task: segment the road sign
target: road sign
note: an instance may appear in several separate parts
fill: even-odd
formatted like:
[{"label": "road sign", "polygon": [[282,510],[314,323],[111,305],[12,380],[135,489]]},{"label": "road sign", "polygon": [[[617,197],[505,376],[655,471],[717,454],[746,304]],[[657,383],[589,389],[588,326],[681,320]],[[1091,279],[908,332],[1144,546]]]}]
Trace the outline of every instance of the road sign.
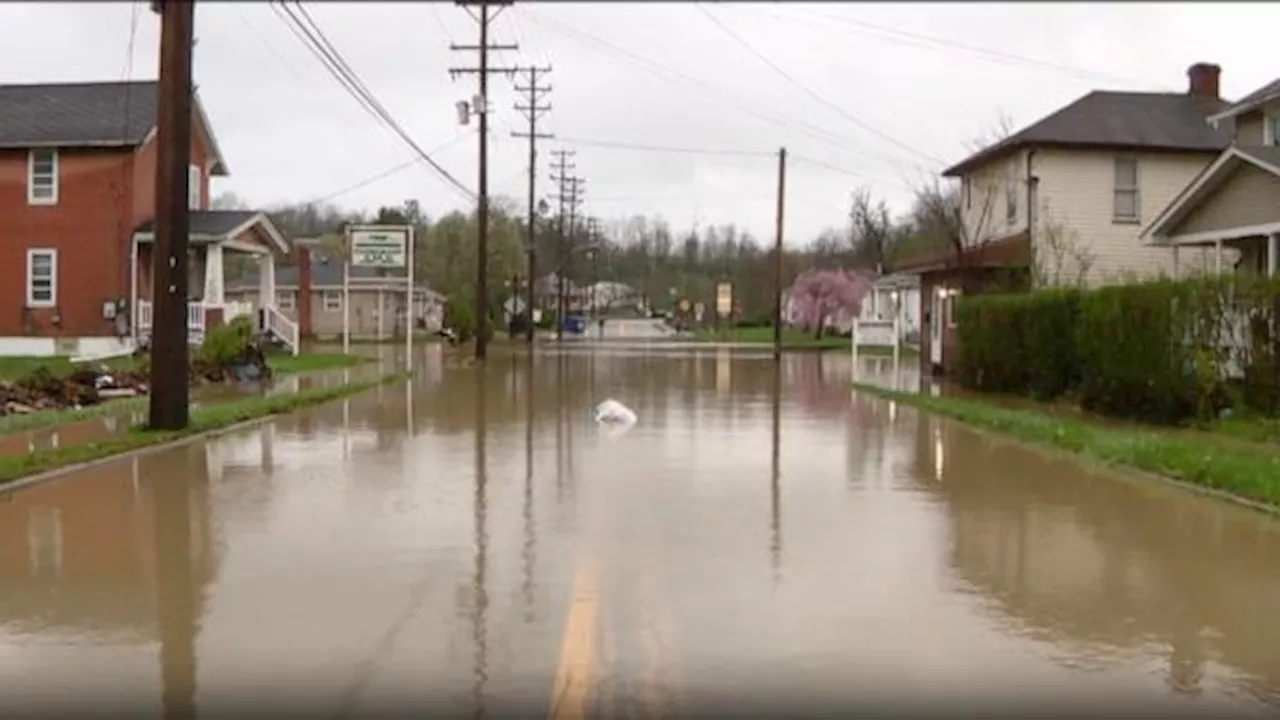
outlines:
[{"label": "road sign", "polygon": [[407,260],[408,230],[404,228],[367,228],[351,229],[350,236],[351,265],[355,267],[394,268],[406,268]]},{"label": "road sign", "polygon": [[730,283],[718,283],[716,291],[716,312],[722,317],[730,315],[732,310],[732,287]]}]

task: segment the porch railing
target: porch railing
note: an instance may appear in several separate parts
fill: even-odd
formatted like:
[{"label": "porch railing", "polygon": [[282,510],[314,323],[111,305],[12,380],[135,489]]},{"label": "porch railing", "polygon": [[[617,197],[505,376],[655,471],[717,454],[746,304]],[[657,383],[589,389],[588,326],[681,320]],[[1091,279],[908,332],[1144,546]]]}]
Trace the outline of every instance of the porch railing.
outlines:
[{"label": "porch railing", "polygon": [[288,318],[274,305],[262,307],[262,317],[263,331],[280,339],[291,351],[296,356],[300,351],[300,341],[298,324]]},{"label": "porch railing", "polygon": [[[199,301],[187,303],[187,321],[189,334],[202,334],[205,330],[205,306]],[[154,307],[152,301],[138,300],[136,323],[138,330],[148,332],[152,329],[154,320]]]}]

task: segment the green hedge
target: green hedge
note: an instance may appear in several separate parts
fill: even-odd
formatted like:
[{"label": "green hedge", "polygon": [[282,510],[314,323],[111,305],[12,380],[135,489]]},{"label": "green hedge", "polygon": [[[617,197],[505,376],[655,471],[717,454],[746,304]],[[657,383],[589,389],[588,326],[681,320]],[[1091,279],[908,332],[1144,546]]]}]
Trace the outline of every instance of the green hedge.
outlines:
[{"label": "green hedge", "polygon": [[962,299],[958,306],[959,380],[964,386],[978,390],[1022,394],[1044,400],[1075,393],[1084,409],[1118,417],[1173,424],[1193,418],[1207,422],[1230,404],[1273,415],[1280,412],[1280,281],[1250,276],[1173,281],[1162,280],[1088,290],[1051,290],[1009,295],[981,295]]},{"label": "green hedge", "polygon": [[1081,294],[1074,290],[1054,290],[1034,293],[980,295],[962,298],[957,307],[957,319],[960,330],[959,363],[960,381],[967,387],[986,391],[1023,394],[1044,400],[1053,399],[1071,390],[1078,384],[1080,365],[1074,341]]}]

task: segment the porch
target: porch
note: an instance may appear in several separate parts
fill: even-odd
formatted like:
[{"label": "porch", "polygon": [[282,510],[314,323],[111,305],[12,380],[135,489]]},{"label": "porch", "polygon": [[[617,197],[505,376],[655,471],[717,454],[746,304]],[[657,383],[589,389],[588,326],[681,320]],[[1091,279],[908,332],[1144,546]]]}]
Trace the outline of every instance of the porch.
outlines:
[{"label": "porch", "polygon": [[[208,329],[246,315],[252,319],[256,330],[279,342],[296,355],[299,351],[300,343],[298,325],[276,307],[275,264],[277,254],[287,254],[290,249],[287,242],[264,213],[247,211],[192,211],[190,218],[188,269],[187,327],[189,343],[201,343]],[[131,305],[134,309],[132,331],[135,346],[148,341],[154,324],[153,231],[149,221],[136,229],[132,239]],[[260,308],[250,303],[228,301],[225,296],[225,267],[228,254],[238,254],[250,258],[258,264]]]},{"label": "porch", "polygon": [[1187,266],[1218,275],[1229,271],[1275,276],[1280,272],[1280,148],[1233,146],[1208,167],[1163,210],[1143,233],[1145,244],[1170,247],[1175,277],[1183,275]]}]

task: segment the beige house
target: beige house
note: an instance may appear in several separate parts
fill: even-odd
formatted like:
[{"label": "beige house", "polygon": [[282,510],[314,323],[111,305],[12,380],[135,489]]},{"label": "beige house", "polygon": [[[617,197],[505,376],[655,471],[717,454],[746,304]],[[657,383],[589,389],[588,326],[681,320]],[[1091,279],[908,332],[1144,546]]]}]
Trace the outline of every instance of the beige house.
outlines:
[{"label": "beige house", "polygon": [[[275,304],[279,311],[298,324],[300,336],[324,339],[341,338],[344,319],[342,262],[330,259],[299,244],[296,267],[276,267],[275,272]],[[406,322],[406,293],[404,277],[379,277],[374,269],[353,267],[350,271],[349,292],[349,318],[351,337],[358,339],[388,339],[404,335]],[[418,330],[440,330],[445,298],[422,283],[416,283],[414,316]],[[225,295],[229,301],[259,305],[259,281],[256,268],[252,268],[243,276],[226,284]]]},{"label": "beige house", "polygon": [[1250,94],[1240,101],[1208,118],[1209,126],[1234,127],[1233,143],[1186,185],[1146,228],[1142,236],[1149,245],[1171,248],[1175,259],[1189,248],[1208,249],[1214,271],[1220,273],[1228,269],[1274,276],[1280,269],[1280,83],[1279,79]]},{"label": "beige house", "polygon": [[[1094,91],[1029,126],[976,153],[942,173],[961,181],[962,209],[967,245],[1022,244],[1037,284],[1087,283],[1095,285],[1174,272],[1174,255],[1164,242],[1144,242],[1142,228],[1163,212],[1231,144],[1236,107],[1219,98],[1220,67],[1199,62],[1188,69],[1188,91],[1181,93]],[[1183,256],[1183,266],[1203,258]]]}]

